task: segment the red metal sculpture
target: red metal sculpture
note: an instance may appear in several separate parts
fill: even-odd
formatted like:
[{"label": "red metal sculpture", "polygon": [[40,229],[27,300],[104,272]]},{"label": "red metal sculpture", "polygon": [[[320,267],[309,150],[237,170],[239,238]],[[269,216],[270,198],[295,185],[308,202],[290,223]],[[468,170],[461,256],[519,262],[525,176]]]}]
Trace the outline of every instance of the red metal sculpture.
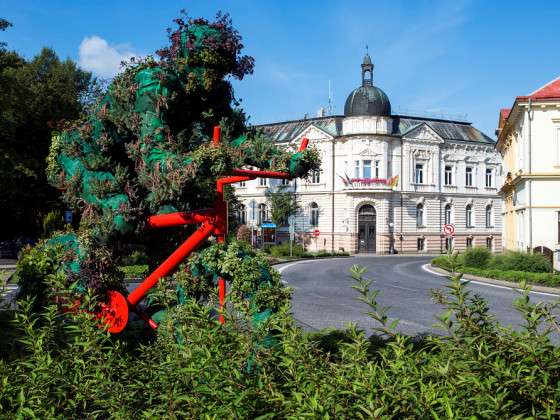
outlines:
[{"label": "red metal sculpture", "polygon": [[[219,243],[223,243],[227,234],[227,203],[224,199],[224,185],[260,178],[292,179],[289,173],[283,172],[235,169],[231,176],[224,177],[217,180],[216,185],[217,194],[214,207],[187,212],[179,212],[150,216],[147,221],[147,227],[153,229],[192,224],[200,224],[199,228],[162,263],[136,288],[125,298],[121,293],[112,290],[107,293],[107,301],[102,307],[100,315],[108,326],[108,331],[112,333],[120,333],[128,324],[129,308],[135,312],[154,329],[158,328],[157,324],[142,311],[137,306],[146,295],[150,289],[154,287],[160,279],[170,274],[195,250],[210,236],[214,235]],[[224,323],[223,311],[226,292],[226,284],[223,278],[218,279],[220,322]],[[214,127],[213,136],[213,143],[218,144],[221,137],[220,127]],[[308,140],[304,137],[298,151],[303,151],[308,146]]]}]

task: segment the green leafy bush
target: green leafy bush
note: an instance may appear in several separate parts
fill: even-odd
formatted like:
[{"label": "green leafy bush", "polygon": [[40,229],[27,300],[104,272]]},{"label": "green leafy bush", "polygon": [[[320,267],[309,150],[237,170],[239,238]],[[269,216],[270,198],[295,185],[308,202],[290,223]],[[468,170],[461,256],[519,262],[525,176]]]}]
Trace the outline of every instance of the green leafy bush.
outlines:
[{"label": "green leafy bush", "polygon": [[61,212],[57,210],[53,210],[48,213],[43,217],[42,222],[42,237],[47,238],[51,236],[55,231],[62,229],[64,224],[63,218]]},{"label": "green leafy bush", "polygon": [[488,266],[488,264],[492,258],[492,253],[488,248],[484,247],[474,247],[466,250],[463,254],[463,262],[465,266],[469,267],[484,268]]},{"label": "green leafy bush", "polygon": [[[368,307],[375,333],[370,338],[352,326],[345,330],[307,334],[295,326],[287,304],[270,319],[275,334],[276,346],[254,348],[248,319],[237,313],[228,314],[226,325],[219,325],[210,308],[193,300],[171,309],[168,318],[160,323],[156,339],[140,324],[131,324],[123,335],[111,336],[98,327],[98,321],[91,314],[97,303],[93,295],[82,295],[82,311],[61,312],[58,304],[51,303],[39,313],[32,312],[30,301],[22,301],[9,326],[0,319],[2,337],[0,357],[0,411],[5,418],[480,418],[555,418],[560,409],[557,386],[560,380],[560,348],[551,342],[547,334],[559,326],[551,314],[557,309],[553,305],[533,304],[526,289],[514,303],[524,318],[521,330],[516,331],[500,326],[491,315],[485,301],[466,290],[460,275],[452,276],[445,291],[434,291],[433,299],[445,308],[438,321],[446,336],[406,337],[396,330],[397,323],[389,319],[388,308],[378,305],[378,294],[362,268],[354,267],[352,274],[359,297]],[[64,292],[48,302],[75,299],[71,293]],[[251,357],[259,368],[248,372],[246,363]],[[185,339],[181,345],[176,342],[178,333]],[[456,256],[450,263],[453,269],[457,265]]]},{"label": "green leafy bush", "polygon": [[495,268],[503,270],[508,270],[529,272],[536,273],[551,273],[551,266],[549,261],[542,253],[533,253],[533,254],[517,251],[509,251],[501,255],[495,256],[489,265],[490,268]]},{"label": "green leafy bush", "polygon": [[[268,250],[271,256],[276,257],[290,256],[290,246],[289,242],[285,242],[280,244],[272,246]],[[302,246],[297,244],[292,244],[292,255],[298,257],[304,256],[305,252]]]},{"label": "green leafy bush", "polygon": [[140,278],[144,276],[148,273],[149,267],[148,265],[144,264],[138,264],[140,265],[121,266],[119,267],[119,271],[120,271],[124,274],[125,278],[125,279]]}]

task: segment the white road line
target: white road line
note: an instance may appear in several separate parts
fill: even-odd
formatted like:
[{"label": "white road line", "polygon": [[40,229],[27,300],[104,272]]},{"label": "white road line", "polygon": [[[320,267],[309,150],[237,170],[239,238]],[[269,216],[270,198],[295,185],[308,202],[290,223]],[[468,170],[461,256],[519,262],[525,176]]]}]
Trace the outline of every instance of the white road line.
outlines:
[{"label": "white road line", "polygon": [[[524,290],[519,288],[514,288],[506,286],[497,285],[489,283],[482,282],[474,280],[469,280],[465,279],[464,281],[467,281],[474,284],[501,289],[514,290],[521,292]],[[436,275],[442,277],[448,277],[448,275],[439,273],[434,271],[429,268],[429,264],[422,265],[423,270],[431,274]],[[528,293],[547,296],[556,297],[560,297],[560,295],[551,293],[541,292],[535,291],[531,291]]]},{"label": "white road line", "polygon": [[386,284],[387,287],[391,287],[404,290],[416,292],[418,291],[417,289],[413,289],[396,285],[388,284]]}]

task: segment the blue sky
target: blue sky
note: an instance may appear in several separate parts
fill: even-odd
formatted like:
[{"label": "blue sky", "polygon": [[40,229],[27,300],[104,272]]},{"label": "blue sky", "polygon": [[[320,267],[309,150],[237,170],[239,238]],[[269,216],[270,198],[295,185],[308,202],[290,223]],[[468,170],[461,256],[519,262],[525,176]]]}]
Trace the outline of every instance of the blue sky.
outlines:
[{"label": "blue sky", "polygon": [[342,114],[346,95],[360,83],[360,64],[367,44],[375,66],[373,82],[389,95],[394,113],[429,112],[451,115],[466,114],[469,121],[493,138],[500,108],[510,106],[515,96],[527,94],[560,75],[560,1],[471,1],[465,0],[443,1],[328,1],[303,0],[263,1],[132,1],[118,0],[78,1],[0,0],[0,15],[15,25],[0,36],[9,46],[30,59],[42,46],[50,46],[63,58],[70,57],[101,76],[109,76],[116,71],[121,57],[152,53],[167,42],[165,30],[183,7],[192,17],[202,16],[212,18],[218,10],[229,12],[244,41],[246,53],[256,59],[255,73],[233,86],[253,124],[315,116],[319,108],[327,105],[329,79],[331,83],[336,114]]}]

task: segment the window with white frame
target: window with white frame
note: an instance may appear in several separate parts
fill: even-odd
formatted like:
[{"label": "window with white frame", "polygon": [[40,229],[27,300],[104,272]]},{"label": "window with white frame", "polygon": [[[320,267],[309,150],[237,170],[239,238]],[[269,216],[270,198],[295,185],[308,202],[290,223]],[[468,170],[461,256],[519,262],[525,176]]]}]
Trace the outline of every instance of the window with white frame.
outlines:
[{"label": "window with white frame", "polygon": [[466,226],[468,228],[473,227],[473,209],[471,204],[467,205],[465,210]]},{"label": "window with white frame", "polygon": [[319,224],[319,207],[317,203],[313,202],[310,205],[310,225],[313,226],[318,226]]},{"label": "window with white frame", "polygon": [[267,178],[259,178],[259,186],[267,186]]},{"label": "window with white frame", "polygon": [[449,165],[446,165],[444,169],[444,185],[448,186],[453,185],[453,167]]},{"label": "window with white frame", "polygon": [[485,224],[487,228],[491,227],[493,226],[492,209],[492,204],[491,206],[490,204],[486,206],[485,211]]},{"label": "window with white frame", "polygon": [[447,204],[444,209],[444,223],[447,224],[451,224],[452,222],[452,209],[451,204]]},{"label": "window with white frame", "polygon": [[418,203],[416,207],[416,225],[417,227],[421,227],[425,226],[424,221],[424,206],[422,203]]},{"label": "window with white frame", "polygon": [[320,183],[320,171],[318,170],[314,170],[316,171],[312,171],[311,176],[311,183],[318,184]]},{"label": "window with white frame", "polygon": [[244,204],[240,204],[238,207],[237,212],[237,219],[240,224],[246,224],[246,207]]},{"label": "window with white frame", "polygon": [[424,182],[424,165],[421,163],[416,163],[415,168],[415,183],[419,184],[423,184]]},{"label": "window with white frame", "polygon": [[360,162],[359,160],[355,160],[354,175],[355,178],[360,178]]},{"label": "window with white frame", "polygon": [[466,167],[465,174],[465,185],[468,186],[473,186],[473,168],[471,167]]},{"label": "window with white frame", "polygon": [[490,250],[492,251],[493,247],[493,238],[491,237],[487,237],[486,240],[486,247]]},{"label": "window with white frame", "polygon": [[375,178],[379,179],[381,175],[380,174],[380,160],[375,160],[374,172]]},{"label": "window with white frame", "polygon": [[472,248],[473,246],[473,238],[471,237],[467,237],[466,240],[466,247],[468,248]]},{"label": "window with white frame", "polygon": [[266,204],[262,203],[258,205],[258,220],[257,218],[258,225],[260,225],[266,221],[267,217],[267,208]]},{"label": "window with white frame", "polygon": [[288,179],[283,178],[282,177],[280,185],[281,184],[283,186],[289,186],[290,184],[290,180]]},{"label": "window with white frame", "polygon": [[372,161],[370,160],[363,160],[362,162],[363,166],[362,171],[362,177],[367,179],[371,178]]},{"label": "window with white frame", "polygon": [[491,168],[486,168],[485,175],[485,186],[488,188],[493,187],[493,169]]},{"label": "window with white frame", "polygon": [[238,187],[246,187],[246,181],[241,181],[238,183]]},{"label": "window with white frame", "polygon": [[421,237],[419,238],[417,238],[417,251],[424,251],[425,249],[425,238]]}]

